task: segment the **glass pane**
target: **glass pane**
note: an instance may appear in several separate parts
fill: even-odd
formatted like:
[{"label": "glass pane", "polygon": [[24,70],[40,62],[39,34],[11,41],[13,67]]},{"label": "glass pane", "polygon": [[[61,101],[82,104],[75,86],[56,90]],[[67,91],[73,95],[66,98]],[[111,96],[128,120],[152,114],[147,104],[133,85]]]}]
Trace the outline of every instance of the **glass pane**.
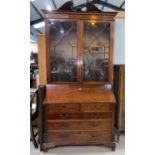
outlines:
[{"label": "glass pane", "polygon": [[94,23],[90,22],[84,22],[84,34],[83,52],[83,65],[84,63],[83,72],[83,79],[84,81],[88,81],[97,82],[97,81],[101,82],[108,81],[108,71],[109,57],[110,31],[110,24],[108,23],[104,23],[98,22]]},{"label": "glass pane", "polygon": [[77,81],[77,35],[77,26],[76,22],[69,22],[51,21],[49,22],[50,34],[50,41],[51,61],[51,79],[52,81],[69,82],[73,82]]}]

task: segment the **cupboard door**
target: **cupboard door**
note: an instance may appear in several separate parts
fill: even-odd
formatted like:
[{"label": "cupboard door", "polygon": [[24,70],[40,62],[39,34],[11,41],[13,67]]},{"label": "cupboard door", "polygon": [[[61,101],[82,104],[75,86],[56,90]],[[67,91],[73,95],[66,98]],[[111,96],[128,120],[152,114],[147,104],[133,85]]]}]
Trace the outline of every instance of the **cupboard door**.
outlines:
[{"label": "cupboard door", "polygon": [[51,19],[48,23],[49,30],[49,34],[50,48],[49,46],[50,54],[50,80],[53,82],[76,82],[77,80],[77,22],[75,21],[52,21]]},{"label": "cupboard door", "polygon": [[110,48],[110,23],[106,22],[93,22],[85,21],[87,22],[83,22],[83,81],[86,82],[107,82],[109,78],[108,76],[109,74],[109,69],[108,71],[109,66]]}]

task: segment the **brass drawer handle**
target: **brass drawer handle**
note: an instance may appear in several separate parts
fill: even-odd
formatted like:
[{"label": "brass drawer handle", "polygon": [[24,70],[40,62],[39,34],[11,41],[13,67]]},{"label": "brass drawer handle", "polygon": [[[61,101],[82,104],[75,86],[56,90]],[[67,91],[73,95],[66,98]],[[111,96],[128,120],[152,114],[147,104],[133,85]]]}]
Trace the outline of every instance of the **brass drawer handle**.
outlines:
[{"label": "brass drawer handle", "polygon": [[98,110],[100,109],[100,105],[94,105],[94,108]]},{"label": "brass drawer handle", "polygon": [[65,119],[66,117],[67,119],[67,114],[60,114],[60,117]]},{"label": "brass drawer handle", "polygon": [[67,110],[67,106],[61,106],[62,111],[63,110]]},{"label": "brass drawer handle", "polygon": [[92,114],[89,115],[93,118],[97,118],[97,114],[92,113]]}]

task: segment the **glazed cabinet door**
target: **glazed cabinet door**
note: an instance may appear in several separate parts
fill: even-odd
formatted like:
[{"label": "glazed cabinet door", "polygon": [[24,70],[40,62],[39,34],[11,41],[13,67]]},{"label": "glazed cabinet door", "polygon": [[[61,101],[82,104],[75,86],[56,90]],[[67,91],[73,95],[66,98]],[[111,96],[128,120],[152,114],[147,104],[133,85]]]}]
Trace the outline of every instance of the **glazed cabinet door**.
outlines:
[{"label": "glazed cabinet door", "polygon": [[96,21],[86,20],[76,20],[72,19],[64,20],[63,19],[55,20],[50,19],[46,24],[48,28],[47,36],[48,40],[47,47],[49,51],[47,57],[48,61],[47,64],[48,74],[47,78],[49,83],[58,83],[56,82],[65,83],[75,82],[92,83],[100,82],[105,83],[112,83],[112,66],[113,30],[113,26],[112,22],[106,22],[95,20]]},{"label": "glazed cabinet door", "polygon": [[110,63],[110,33],[111,29],[110,26],[110,22],[104,22],[94,21],[96,22],[88,21],[84,21],[83,24],[83,71],[82,69],[83,75],[83,81],[86,82],[108,82],[110,73],[109,67]]},{"label": "glazed cabinet door", "polygon": [[76,82],[77,80],[77,22],[72,20],[65,21],[63,20],[49,20],[48,23],[48,28],[49,40],[48,38],[49,44],[49,58],[50,56],[49,65],[49,76],[48,74],[49,81],[54,82]]}]

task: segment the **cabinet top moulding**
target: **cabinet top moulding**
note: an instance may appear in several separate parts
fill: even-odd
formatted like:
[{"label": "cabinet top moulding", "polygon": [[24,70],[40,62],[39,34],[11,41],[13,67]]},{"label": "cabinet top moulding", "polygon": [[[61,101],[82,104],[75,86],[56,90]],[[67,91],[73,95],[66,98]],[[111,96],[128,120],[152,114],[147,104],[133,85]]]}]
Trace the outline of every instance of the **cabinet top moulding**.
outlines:
[{"label": "cabinet top moulding", "polygon": [[116,16],[117,12],[87,12],[89,11],[81,12],[65,12],[55,11],[51,11],[43,10],[45,19],[70,19],[68,18],[73,19],[80,19],[78,20],[82,19],[81,20],[87,19],[94,20],[105,20],[109,21],[114,20],[115,16]]},{"label": "cabinet top moulding", "polygon": [[96,7],[95,5],[90,2],[85,3],[86,11],[82,11],[81,8],[77,8],[73,6],[73,2],[69,1],[62,5],[59,9],[50,11],[46,10],[42,10],[44,13],[44,17],[47,19],[52,19],[50,18],[55,19],[55,18],[58,19],[63,19],[61,18],[66,19],[71,18],[75,19],[73,18],[80,19],[91,19],[95,20],[96,19],[113,20],[116,15],[119,12],[103,12]]}]

